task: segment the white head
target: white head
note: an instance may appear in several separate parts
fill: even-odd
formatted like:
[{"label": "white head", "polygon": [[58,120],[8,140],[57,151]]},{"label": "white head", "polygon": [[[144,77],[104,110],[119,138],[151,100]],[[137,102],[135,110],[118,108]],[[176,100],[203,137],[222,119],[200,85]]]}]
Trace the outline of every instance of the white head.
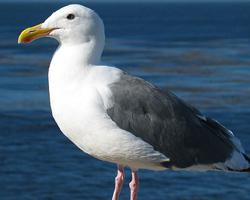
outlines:
[{"label": "white head", "polygon": [[39,38],[44,37],[50,37],[54,38],[59,41],[62,46],[67,46],[82,45],[86,44],[90,48],[96,51],[101,55],[104,47],[105,39],[104,26],[102,21],[98,15],[92,10],[88,8],[81,5],[76,4],[72,4],[64,7],[60,9],[55,12],[41,24],[30,28],[25,29],[20,35],[18,41],[20,43],[28,43]]},{"label": "white head", "polygon": [[63,44],[68,44],[70,45],[83,43],[88,42],[93,39],[100,41],[100,40],[104,41],[104,28],[103,23],[99,16],[92,10],[86,7],[75,4],[72,5],[69,5],[60,9],[52,14],[41,26],[41,28],[55,29],[48,35],[56,39]]}]

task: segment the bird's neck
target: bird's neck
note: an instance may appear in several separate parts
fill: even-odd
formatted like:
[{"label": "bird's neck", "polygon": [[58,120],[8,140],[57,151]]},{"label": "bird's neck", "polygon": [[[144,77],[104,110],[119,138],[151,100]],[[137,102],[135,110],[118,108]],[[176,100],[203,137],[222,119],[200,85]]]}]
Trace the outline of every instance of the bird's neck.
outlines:
[{"label": "bird's neck", "polygon": [[91,66],[99,64],[104,44],[93,39],[94,40],[88,40],[90,41],[84,43],[71,45],[67,44],[61,44],[55,52],[51,61],[50,68],[49,70],[50,76],[57,77],[57,79],[66,80],[73,80],[80,75],[83,76],[83,73],[87,71]]},{"label": "bird's neck", "polygon": [[97,44],[96,42],[90,41],[91,42],[75,45],[71,45],[61,44],[56,51],[51,61],[49,72],[49,82],[50,94],[54,93],[63,92],[67,88],[73,87],[73,85],[79,84],[79,82],[83,81],[92,67],[92,66],[97,65],[100,61],[102,50],[102,44]]},{"label": "bird's neck", "polygon": [[60,44],[60,45],[53,56],[51,64],[56,64],[61,62],[65,64],[68,63],[69,67],[73,65],[79,65],[83,66],[92,65],[96,65],[100,62],[101,56],[103,50],[103,46],[104,46],[103,42],[99,41],[94,38],[88,41],[83,43],[70,45],[71,44]]}]

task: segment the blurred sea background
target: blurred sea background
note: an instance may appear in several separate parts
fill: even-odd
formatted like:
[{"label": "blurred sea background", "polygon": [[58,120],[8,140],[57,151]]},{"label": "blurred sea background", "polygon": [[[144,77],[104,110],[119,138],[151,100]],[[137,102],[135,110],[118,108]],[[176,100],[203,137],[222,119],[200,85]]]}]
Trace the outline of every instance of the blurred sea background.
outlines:
[{"label": "blurred sea background", "polygon": [[[241,140],[248,154],[250,154],[250,3],[126,3],[82,3],[97,11],[105,22],[107,39],[103,59],[105,63],[116,66],[130,73],[143,78],[157,85],[165,90],[169,89],[179,96],[199,109],[206,115],[215,118],[235,133]],[[43,22],[51,13],[68,3],[26,3],[18,2],[6,3],[0,2],[0,200],[54,200],[111,199],[116,171],[115,165],[97,160],[83,153],[76,147],[60,132],[51,115],[48,93],[47,73],[50,60],[57,46],[57,42],[50,39],[42,39],[29,45],[17,45],[17,38],[21,30],[29,26]],[[152,200],[159,199],[182,200],[250,200],[250,175],[242,173],[209,172],[205,173],[193,172],[176,172],[172,171],[156,172],[140,170],[140,181],[139,199]],[[129,199],[129,193],[128,184],[131,179],[127,170],[126,182],[120,199]]]}]

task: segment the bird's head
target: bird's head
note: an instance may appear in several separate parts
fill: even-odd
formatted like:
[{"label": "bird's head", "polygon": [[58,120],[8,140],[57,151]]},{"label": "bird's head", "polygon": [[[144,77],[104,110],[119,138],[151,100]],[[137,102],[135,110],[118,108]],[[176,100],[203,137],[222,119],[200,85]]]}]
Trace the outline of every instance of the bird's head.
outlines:
[{"label": "bird's head", "polygon": [[70,44],[68,45],[85,43],[94,40],[104,41],[104,28],[103,23],[99,16],[92,10],[88,8],[81,5],[76,4],[72,4],[64,7],[55,12],[41,24],[23,30],[18,39],[18,43],[28,43],[39,38],[46,37],[51,37],[56,39],[62,44]]}]

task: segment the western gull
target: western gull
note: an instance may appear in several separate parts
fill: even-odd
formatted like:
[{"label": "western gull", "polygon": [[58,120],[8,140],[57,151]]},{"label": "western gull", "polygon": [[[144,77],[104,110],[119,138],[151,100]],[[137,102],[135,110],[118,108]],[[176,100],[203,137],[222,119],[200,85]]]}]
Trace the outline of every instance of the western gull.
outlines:
[{"label": "western gull", "polygon": [[77,146],[83,151],[90,155],[99,159],[117,164],[118,170],[115,180],[115,187],[112,199],[118,200],[125,176],[123,167],[129,167],[132,172],[132,179],[130,183],[130,200],[137,200],[138,182],[138,169],[160,170],[171,169],[184,169],[236,171],[241,172],[250,171],[250,159],[246,154],[239,140],[234,136],[232,132],[213,119],[204,116],[196,109],[183,101],[170,92],[165,93],[158,88],[140,78],[132,76],[115,67],[99,65],[105,42],[104,26],[102,20],[93,10],[78,4],[72,4],[64,7],[55,12],[41,24],[24,30],[18,38],[18,43],[27,43],[42,37],[50,37],[56,39],[60,44],[53,56],[49,69],[49,89],[52,114],[61,131]]}]

